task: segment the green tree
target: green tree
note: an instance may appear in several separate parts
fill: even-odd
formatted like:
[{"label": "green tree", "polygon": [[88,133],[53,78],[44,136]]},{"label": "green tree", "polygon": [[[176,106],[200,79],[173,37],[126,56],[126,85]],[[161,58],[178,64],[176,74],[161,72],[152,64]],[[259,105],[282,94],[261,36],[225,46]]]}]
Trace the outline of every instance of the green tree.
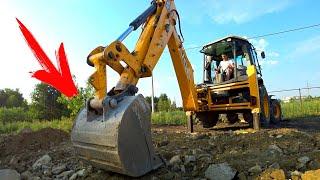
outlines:
[{"label": "green tree", "polygon": [[158,111],[170,111],[171,109],[171,101],[166,94],[161,94],[159,98],[159,100],[157,104]]},{"label": "green tree", "polygon": [[[155,111],[158,111],[158,106],[159,98],[155,96],[154,99],[154,103]],[[148,103],[150,105],[150,109],[152,107],[152,103],[151,96],[146,96],[145,98]]]},{"label": "green tree", "polygon": [[94,90],[92,86],[88,83],[87,82],[87,86],[84,88],[81,87],[77,89],[79,94],[71,99],[69,99],[65,96],[63,95],[58,98],[58,102],[62,103],[62,104],[66,105],[66,106],[70,112],[71,117],[72,116],[76,116],[80,109],[85,106],[85,101],[94,96]]},{"label": "green tree", "polygon": [[22,93],[19,92],[19,89],[15,89],[15,90],[7,88],[3,90],[0,90],[0,107],[4,107],[9,108],[18,107],[27,108],[27,103],[25,99],[23,98]]},{"label": "green tree", "polygon": [[61,93],[52,87],[46,84],[42,83],[38,84],[37,84],[33,92],[32,93],[32,104],[30,108],[30,111],[36,114],[37,119],[44,119],[48,120],[57,119],[61,118],[63,116],[67,116],[70,114],[66,106],[66,105],[63,104],[57,101],[58,97],[60,97]]}]

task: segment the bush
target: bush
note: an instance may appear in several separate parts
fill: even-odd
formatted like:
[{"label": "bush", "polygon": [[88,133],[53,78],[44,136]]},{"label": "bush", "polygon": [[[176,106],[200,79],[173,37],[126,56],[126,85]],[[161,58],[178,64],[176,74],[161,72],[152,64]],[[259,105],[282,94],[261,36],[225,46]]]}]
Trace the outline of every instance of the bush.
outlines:
[{"label": "bush", "polygon": [[171,111],[167,112],[156,112],[152,114],[152,124],[161,125],[182,125],[186,124],[186,122],[187,118],[184,111]]},{"label": "bush", "polygon": [[312,98],[314,99],[308,99],[302,100],[302,107],[299,100],[293,100],[287,103],[282,102],[281,105],[282,111],[284,118],[288,119],[293,118],[307,117],[316,116],[320,116],[320,100],[316,98]]},{"label": "bush", "polygon": [[23,108],[17,107],[19,108],[0,108],[0,123],[4,124],[9,123],[23,121],[30,121],[34,119],[33,113],[29,112],[31,111],[26,110]]},{"label": "bush", "polygon": [[61,120],[56,119],[51,121],[41,121],[37,120],[29,121],[11,122],[1,126],[0,124],[0,134],[19,133],[22,129],[26,128],[30,128],[34,131],[36,131],[45,128],[50,128],[59,129],[63,130],[67,132],[70,132],[73,124],[73,119],[69,118],[66,118],[62,117]]}]

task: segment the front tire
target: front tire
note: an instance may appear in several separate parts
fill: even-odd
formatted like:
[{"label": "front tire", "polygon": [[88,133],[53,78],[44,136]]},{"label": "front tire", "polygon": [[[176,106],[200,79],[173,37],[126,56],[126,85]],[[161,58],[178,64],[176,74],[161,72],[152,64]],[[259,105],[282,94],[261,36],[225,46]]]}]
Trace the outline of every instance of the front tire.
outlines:
[{"label": "front tire", "polygon": [[219,116],[219,114],[212,112],[200,112],[196,113],[196,116],[202,123],[203,128],[211,128],[217,124]]},{"label": "front tire", "polygon": [[272,99],[271,102],[272,113],[271,116],[271,121],[273,124],[277,124],[281,122],[280,121],[282,120],[282,115],[281,106],[279,101],[275,99]]},{"label": "front tire", "polygon": [[260,106],[261,110],[260,117],[260,122],[266,127],[268,127],[270,123],[270,113],[271,115],[270,106],[270,99],[268,95],[267,91],[264,85],[262,85],[259,87],[260,101]]}]

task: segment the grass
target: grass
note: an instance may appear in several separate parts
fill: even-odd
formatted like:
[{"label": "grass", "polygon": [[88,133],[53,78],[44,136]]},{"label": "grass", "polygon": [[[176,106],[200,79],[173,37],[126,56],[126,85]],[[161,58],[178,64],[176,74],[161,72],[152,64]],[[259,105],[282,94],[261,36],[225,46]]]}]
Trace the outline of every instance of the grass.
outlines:
[{"label": "grass", "polygon": [[[26,121],[11,122],[2,125],[2,127],[0,123],[0,134],[16,133],[20,132],[23,128],[30,128],[35,131],[41,129],[50,127],[53,128],[60,129],[65,131],[70,132],[73,124],[74,118],[62,118],[61,120],[43,121],[35,120],[30,122]],[[320,116],[320,99],[309,99],[307,100],[303,100],[302,107],[299,101],[294,101],[287,103],[281,103],[283,116],[287,119],[301,118],[304,117]],[[184,111],[172,111],[170,112],[157,112],[153,114],[151,120],[152,124],[157,125],[186,125],[186,116]]]},{"label": "grass", "polygon": [[[39,121],[40,120],[29,121],[24,121],[10,122],[2,125],[2,127],[0,124],[0,134],[19,133],[22,129],[26,128],[30,128],[34,131],[40,130],[41,129],[50,127],[51,128],[60,129],[65,131],[70,132],[73,124],[74,118],[63,118],[60,120],[45,121],[47,120]],[[161,125],[182,125],[186,123],[186,117],[185,112],[181,111],[173,111],[171,112],[157,112],[153,114],[152,115],[152,124]]]},{"label": "grass", "polygon": [[159,125],[181,125],[186,124],[187,117],[186,116],[184,111],[171,111],[169,112],[156,112],[153,114],[152,115],[152,121],[151,119],[152,124]]},{"label": "grass", "polygon": [[65,131],[70,132],[73,123],[73,119],[69,118],[63,118],[60,120],[54,120],[50,121],[42,120],[44,121],[35,120],[30,122],[26,121],[15,122],[7,123],[1,126],[0,127],[0,134],[17,133],[21,131],[22,129],[26,128],[30,128],[34,131],[41,130],[39,129],[47,128],[52,127],[50,128],[60,129]]},{"label": "grass", "polygon": [[316,116],[320,116],[320,99],[308,99],[302,101],[302,105],[301,107],[300,101],[297,100],[289,102],[290,103],[281,103],[282,113],[284,117],[284,118],[289,119],[294,118],[309,117]]}]

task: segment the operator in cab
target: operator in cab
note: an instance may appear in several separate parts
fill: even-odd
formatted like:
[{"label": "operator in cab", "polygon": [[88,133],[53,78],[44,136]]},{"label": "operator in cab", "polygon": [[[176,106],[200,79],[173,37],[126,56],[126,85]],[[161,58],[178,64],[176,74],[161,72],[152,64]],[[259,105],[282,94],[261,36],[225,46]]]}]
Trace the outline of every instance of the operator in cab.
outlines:
[{"label": "operator in cab", "polygon": [[225,72],[225,76],[224,81],[226,81],[230,80],[233,76],[233,74],[235,66],[233,60],[229,59],[229,58],[226,54],[222,54],[221,56],[222,60],[219,65],[215,70],[216,76],[219,72],[220,73],[224,74]]}]

